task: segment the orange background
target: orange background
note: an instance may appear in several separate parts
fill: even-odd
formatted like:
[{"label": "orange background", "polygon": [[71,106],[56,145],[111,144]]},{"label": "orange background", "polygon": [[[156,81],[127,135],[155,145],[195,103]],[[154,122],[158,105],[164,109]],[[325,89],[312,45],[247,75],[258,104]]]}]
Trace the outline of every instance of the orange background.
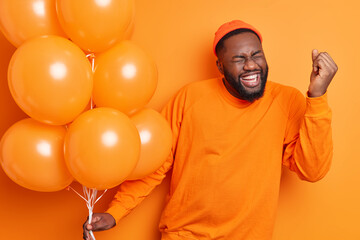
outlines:
[{"label": "orange background", "polygon": [[[360,46],[360,34],[358,30],[360,22],[360,4],[355,0],[307,0],[299,1],[277,0],[255,0],[251,1],[235,0],[185,0],[181,1],[167,0],[150,1],[146,0],[135,0],[136,12],[132,40],[142,47],[154,57],[159,71],[159,82],[157,90],[149,106],[159,110],[178,89],[187,83],[217,76],[215,60],[211,50],[214,31],[224,22],[234,19],[242,19],[256,26],[262,33],[264,40],[263,44],[270,70],[268,79],[296,87],[305,93],[307,88],[311,69],[311,50],[316,47],[321,51],[328,51],[339,65],[339,71],[329,89],[329,100],[333,113],[333,125],[334,155],[332,167],[326,178],[315,184],[300,181],[295,175],[284,169],[276,226],[273,240],[283,240],[324,239],[330,240],[345,239],[360,239],[359,223],[360,211],[360,190],[356,187],[360,185],[360,154],[356,151],[360,129],[358,122],[360,113],[358,90],[360,86],[359,66]],[[15,184],[0,169],[0,239],[81,239],[82,233],[81,226],[87,215],[87,210],[83,201],[73,193],[65,190],[53,193],[43,193],[27,190]],[[169,179],[159,188],[115,228],[109,231],[95,234],[98,240],[146,240],[159,239],[157,224],[162,207]],[[12,101],[7,85],[6,72],[10,58],[15,48],[0,34],[0,134],[2,135],[10,125],[26,116]],[[115,193],[113,188],[97,205],[95,211],[103,211]],[[73,184],[74,188],[80,188],[78,184]]]}]

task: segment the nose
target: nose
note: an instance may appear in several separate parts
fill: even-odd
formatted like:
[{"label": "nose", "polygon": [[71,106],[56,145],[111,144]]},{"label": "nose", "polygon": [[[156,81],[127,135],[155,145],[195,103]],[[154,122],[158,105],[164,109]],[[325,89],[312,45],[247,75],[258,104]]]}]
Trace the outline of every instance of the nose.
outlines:
[{"label": "nose", "polygon": [[250,71],[256,69],[257,64],[255,63],[253,59],[249,58],[245,61],[245,63],[243,69],[247,71]]}]

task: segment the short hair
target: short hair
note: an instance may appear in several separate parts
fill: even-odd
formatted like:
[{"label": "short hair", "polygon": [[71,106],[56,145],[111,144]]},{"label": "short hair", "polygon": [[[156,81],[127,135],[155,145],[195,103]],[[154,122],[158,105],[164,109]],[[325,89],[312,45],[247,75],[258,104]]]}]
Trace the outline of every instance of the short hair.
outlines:
[{"label": "short hair", "polygon": [[248,32],[255,34],[259,40],[260,41],[261,41],[260,37],[253,31],[252,30],[243,28],[244,29],[236,29],[230,32],[225,35],[220,39],[215,48],[216,56],[219,56],[219,52],[223,49],[224,49],[224,41],[232,36],[236,35],[241,33]]}]

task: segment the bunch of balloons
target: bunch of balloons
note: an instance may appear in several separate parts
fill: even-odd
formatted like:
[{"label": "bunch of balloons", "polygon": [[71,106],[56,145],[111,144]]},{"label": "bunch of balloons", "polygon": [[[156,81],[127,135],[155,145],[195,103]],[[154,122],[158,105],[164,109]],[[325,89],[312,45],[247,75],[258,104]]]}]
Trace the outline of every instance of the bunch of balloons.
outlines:
[{"label": "bunch of balloons", "polygon": [[155,63],[141,48],[126,39],[131,31],[134,17],[134,4],[132,0],[0,0],[0,29],[5,36],[17,49],[11,59],[8,70],[8,82],[10,91],[16,103],[30,118],[19,121],[9,128],[3,136],[0,145],[0,157],[1,165],[7,175],[16,183],[31,190],[42,191],[56,191],[66,188],[74,179],[86,187],[99,190],[115,187],[127,179],[139,179],[151,173],[161,166],[171,151],[172,135],[168,123],[158,112],[144,107],[154,94],[157,84],[157,71]]}]

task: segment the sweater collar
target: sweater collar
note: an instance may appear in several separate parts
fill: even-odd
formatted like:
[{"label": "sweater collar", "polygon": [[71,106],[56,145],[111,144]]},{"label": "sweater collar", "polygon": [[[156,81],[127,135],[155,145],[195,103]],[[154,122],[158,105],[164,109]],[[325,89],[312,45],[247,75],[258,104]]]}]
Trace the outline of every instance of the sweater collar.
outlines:
[{"label": "sweater collar", "polygon": [[221,94],[225,99],[227,101],[234,106],[242,108],[247,107],[259,101],[260,100],[257,100],[252,103],[248,101],[240,99],[235,97],[229,92],[225,86],[223,80],[224,82],[223,77],[218,77],[218,83],[220,86],[220,92]]}]

